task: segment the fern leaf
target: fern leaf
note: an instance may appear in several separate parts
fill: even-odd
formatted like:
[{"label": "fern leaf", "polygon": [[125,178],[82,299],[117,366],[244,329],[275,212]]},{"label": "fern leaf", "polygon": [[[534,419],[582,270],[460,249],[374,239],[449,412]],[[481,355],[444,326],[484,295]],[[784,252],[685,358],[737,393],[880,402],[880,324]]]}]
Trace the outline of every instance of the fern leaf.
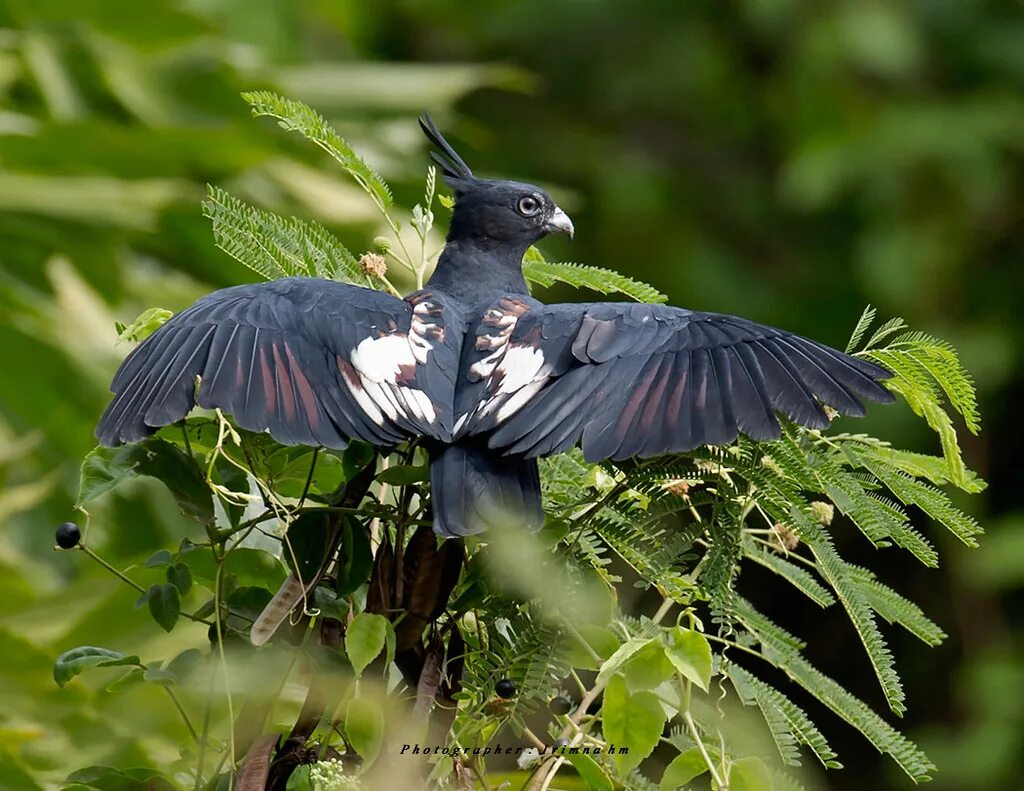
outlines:
[{"label": "fern leaf", "polygon": [[877,580],[874,574],[866,569],[850,566],[850,578],[860,590],[866,602],[881,617],[890,623],[898,624],[930,646],[937,646],[945,640],[946,635],[941,628],[925,615],[918,606]]},{"label": "fern leaf", "polygon": [[901,716],[905,710],[905,697],[900,679],[896,672],[892,655],[879,630],[872,611],[858,586],[850,576],[849,567],[836,552],[830,541],[823,537],[817,540],[812,539],[808,544],[818,563],[818,568],[836,593],[855,628],[867,653],[886,698],[893,712]]},{"label": "fern leaf", "polygon": [[829,607],[836,601],[829,591],[816,580],[813,575],[803,568],[774,553],[768,551],[746,536],[743,542],[743,550],[746,557],[773,572],[786,580],[805,595],[821,607]]},{"label": "fern leaf", "polygon": [[865,350],[873,348],[887,338],[907,327],[905,321],[900,317],[895,317],[883,323],[872,335],[864,347]]},{"label": "fern leaf", "polygon": [[859,345],[861,340],[868,329],[875,319],[876,311],[871,305],[867,305],[852,333],[846,348],[846,353],[852,353]]},{"label": "fern leaf", "polygon": [[742,702],[746,705],[756,705],[761,711],[770,729],[784,763],[790,766],[800,766],[796,744],[804,744],[826,768],[843,768],[837,760],[838,756],[831,748],[823,735],[802,709],[777,690],[737,664],[729,664],[725,672],[733,683]]},{"label": "fern leaf", "polygon": [[333,279],[369,287],[374,286],[361,270],[352,254],[322,226],[314,222],[283,218],[245,203],[217,187],[209,186],[207,199],[203,203],[204,216],[210,218],[217,246],[232,257],[268,279],[300,275]]},{"label": "fern leaf", "polygon": [[[950,483],[949,470],[946,458],[902,450],[884,446],[870,446],[855,442],[854,446],[859,456],[871,458],[884,463],[913,477],[925,479],[936,485],[944,485]],[[984,490],[987,485],[974,471],[966,470],[967,478],[962,489],[969,493],[978,493]]]},{"label": "fern leaf", "polygon": [[320,114],[302,102],[284,98],[270,91],[244,92],[241,97],[250,105],[254,116],[267,116],[276,118],[283,129],[298,132],[316,144],[338,162],[371,196],[383,208],[389,207],[393,201],[392,194],[387,184],[326,121]]},{"label": "fern leaf", "polygon": [[604,294],[621,293],[638,302],[663,303],[667,301],[667,297],[649,285],[607,269],[567,262],[547,262],[536,248],[531,248],[524,257],[523,266],[524,277],[530,282],[546,288],[556,282],[561,282],[577,288],[585,288]]},{"label": "fern leaf", "polygon": [[865,464],[902,502],[919,507],[933,519],[946,527],[959,539],[968,546],[974,547],[978,545],[976,537],[984,532],[975,519],[953,506],[948,497],[940,490],[916,480],[899,470],[881,462],[865,460]]},{"label": "fern leaf", "polygon": [[805,660],[792,645],[797,640],[759,614],[746,602],[736,597],[734,614],[747,630],[756,637],[762,648],[762,655],[768,662],[777,667],[842,719],[860,732],[881,752],[890,756],[908,776],[917,782],[927,782],[936,766],[920,749],[881,718],[866,704]]}]

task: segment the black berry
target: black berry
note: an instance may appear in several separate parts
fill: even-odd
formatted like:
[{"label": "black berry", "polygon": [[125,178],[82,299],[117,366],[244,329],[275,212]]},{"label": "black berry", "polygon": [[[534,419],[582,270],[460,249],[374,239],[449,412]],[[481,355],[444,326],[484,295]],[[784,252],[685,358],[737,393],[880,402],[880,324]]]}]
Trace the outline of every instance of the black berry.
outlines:
[{"label": "black berry", "polygon": [[564,715],[569,713],[572,708],[572,704],[570,700],[563,696],[559,696],[552,699],[549,704],[549,708],[551,712],[557,715]]},{"label": "black berry", "polygon": [[74,522],[65,522],[58,527],[55,534],[56,544],[63,549],[71,549],[78,545],[81,538],[81,533],[79,528]]},{"label": "black berry", "polygon": [[496,683],[495,688],[495,693],[500,697],[504,699],[509,699],[514,697],[517,693],[517,688],[515,682],[507,678],[503,678]]}]

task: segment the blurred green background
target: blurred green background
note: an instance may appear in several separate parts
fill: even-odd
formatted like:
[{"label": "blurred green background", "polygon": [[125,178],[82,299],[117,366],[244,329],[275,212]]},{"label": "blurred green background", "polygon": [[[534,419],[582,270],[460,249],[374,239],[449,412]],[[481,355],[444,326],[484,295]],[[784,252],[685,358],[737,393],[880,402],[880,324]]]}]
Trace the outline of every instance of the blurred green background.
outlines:
[{"label": "blurred green background", "polygon": [[[114,325],[153,305],[179,310],[204,291],[255,277],[215,248],[199,205],[207,181],[272,210],[321,219],[358,252],[381,230],[368,200],[316,151],[249,115],[238,91],[270,88],[314,104],[397,187],[399,204],[416,202],[426,162],[414,116],[429,109],[478,173],[534,180],[549,188],[576,221],[577,239],[545,242],[547,257],[609,266],[653,283],[679,305],[741,314],[842,346],[866,302],[954,342],[978,382],[986,429],[962,439],[969,464],[991,482],[968,506],[990,531],[979,551],[970,552],[939,531],[926,531],[946,553],[941,571],[924,570],[905,554],[872,552],[841,526],[840,549],[916,600],[952,636],[938,651],[891,632],[911,705],[904,725],[940,765],[936,789],[1021,788],[1024,762],[1024,506],[1020,494],[1021,295],[1024,284],[1024,14],[1018,2],[746,0],[522,0],[518,2],[191,0],[6,0],[0,3],[0,585],[0,789],[52,788],[69,771],[91,762],[162,765],[184,735],[165,699],[143,686],[117,696],[79,680],[58,692],[48,669],[59,651],[87,642],[159,658],[172,643],[205,641],[198,626],[166,636],[132,603],[135,595],[82,556],[51,553],[53,526],[71,516],[80,458],[89,450],[110,377],[125,348],[115,348]],[[140,484],[94,509],[88,541],[113,563],[124,567],[189,533],[165,492]],[[775,619],[809,639],[812,660],[882,710],[881,700],[852,630],[751,578],[740,581]],[[849,770],[806,774],[808,786],[839,789],[903,787],[907,784],[858,737],[808,703]],[[876,410],[859,426],[908,447],[935,452],[937,440],[899,408]],[[144,585],[157,574],[138,569]]]}]

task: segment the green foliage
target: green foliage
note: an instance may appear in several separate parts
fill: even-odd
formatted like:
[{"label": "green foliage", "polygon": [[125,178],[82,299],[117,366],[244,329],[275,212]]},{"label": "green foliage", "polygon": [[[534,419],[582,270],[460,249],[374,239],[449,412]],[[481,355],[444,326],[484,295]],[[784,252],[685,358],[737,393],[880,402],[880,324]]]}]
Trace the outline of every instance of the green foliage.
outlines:
[{"label": "green foliage", "polygon": [[536,247],[529,249],[524,259],[523,272],[528,282],[547,288],[558,281],[576,288],[584,288],[602,294],[621,294],[640,302],[664,303],[668,298],[649,285],[604,268],[573,263],[557,263],[547,261]]},{"label": "green foliage", "polygon": [[261,91],[242,93],[243,99],[249,103],[255,116],[267,116],[275,118],[283,129],[298,132],[325,151],[364,188],[381,207],[386,208],[392,204],[391,191],[380,175],[370,168],[345,140],[340,137],[318,112],[296,100],[284,98],[270,92]]},{"label": "green foliage", "polygon": [[203,207],[204,215],[210,219],[217,246],[238,261],[268,279],[295,276],[319,277],[368,286],[370,281],[352,254],[319,223],[292,218],[285,219],[249,205],[216,187],[210,186]]}]

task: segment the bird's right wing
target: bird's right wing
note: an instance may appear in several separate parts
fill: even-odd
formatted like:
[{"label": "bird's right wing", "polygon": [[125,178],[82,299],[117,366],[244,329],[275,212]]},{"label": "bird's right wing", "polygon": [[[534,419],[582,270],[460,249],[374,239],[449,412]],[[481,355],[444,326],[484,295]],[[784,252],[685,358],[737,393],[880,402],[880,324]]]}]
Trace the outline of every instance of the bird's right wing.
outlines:
[{"label": "bird's right wing", "polygon": [[267,431],[281,443],[344,447],[351,438],[386,446],[420,434],[447,441],[451,437],[454,384],[462,338],[461,319],[453,321],[443,297],[424,290],[403,300],[384,293],[337,282],[305,278],[290,278],[229,288],[208,295],[172,318],[128,355],[112,382],[114,397],[95,430],[101,443],[112,446],[141,439],[158,428],[184,418],[193,407],[220,408],[246,430]]},{"label": "bird's right wing", "polygon": [[775,412],[805,426],[824,428],[830,424],[821,404],[827,404],[844,414],[863,415],[861,400],[891,401],[894,397],[878,382],[892,375],[885,369],[800,336],[736,317],[657,305],[618,303],[543,305],[527,297],[509,295],[494,302],[470,334],[456,398],[456,435],[485,435],[491,448],[531,457],[560,452],[580,443],[588,461],[650,456],[733,442],[740,432],[759,440],[779,437],[780,429]]}]

